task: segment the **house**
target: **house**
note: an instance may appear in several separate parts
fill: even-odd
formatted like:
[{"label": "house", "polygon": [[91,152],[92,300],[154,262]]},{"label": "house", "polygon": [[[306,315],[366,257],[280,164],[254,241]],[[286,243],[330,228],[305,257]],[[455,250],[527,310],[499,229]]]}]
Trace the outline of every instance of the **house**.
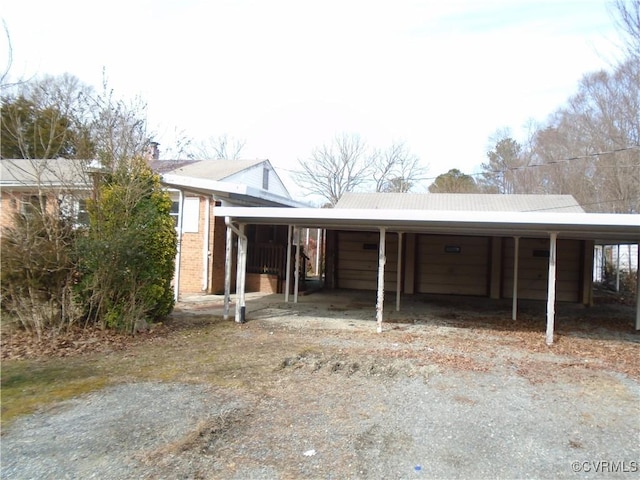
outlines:
[{"label": "house", "polygon": [[[224,292],[225,252],[227,244],[225,220],[214,216],[213,212],[219,207],[249,206],[254,207],[295,207],[304,205],[293,200],[282,180],[268,160],[160,160],[153,158],[149,160],[150,167],[159,174],[173,201],[172,210],[179,236],[179,248],[174,279],[175,296],[208,293],[220,293]],[[99,172],[99,165],[83,160],[60,159],[43,160],[5,159],[0,160],[1,226],[9,225],[15,212],[25,213],[34,208],[60,208],[77,218],[80,224],[86,219],[86,199],[91,196],[94,188],[92,172]],[[246,267],[249,272],[247,290],[278,292],[283,288],[287,227],[256,227],[247,230],[252,256]]]},{"label": "house", "polygon": [[[571,196],[439,194],[382,194],[346,194],[334,209],[266,209],[245,208],[229,209],[221,208],[215,215],[227,216],[236,227],[251,225],[287,225],[291,227],[318,227],[326,230],[325,284],[327,288],[373,290],[377,292],[376,313],[378,331],[382,331],[384,290],[395,291],[398,309],[402,295],[418,293],[433,293],[453,295],[473,295],[512,299],[514,320],[517,315],[518,298],[543,299],[547,301],[547,343],[552,343],[556,301],[591,303],[594,244],[637,243],[640,238],[640,216],[625,214],[601,214],[585,213]],[[636,328],[640,330],[640,296],[636,316]]]},{"label": "house", "polygon": [[[180,234],[175,280],[176,296],[206,293],[220,294],[225,291],[225,256],[228,243],[225,218],[215,216],[215,210],[220,207],[298,207],[306,205],[292,199],[284,183],[268,160],[208,160],[188,161],[154,160],[150,163],[152,169],[161,175],[161,180],[171,194],[173,202],[172,211],[176,218],[176,225]],[[250,226],[246,232],[251,252],[247,264],[247,290],[281,294],[284,283],[286,260],[286,226]],[[233,289],[235,279],[231,279]]]},{"label": "house", "polygon": [[92,179],[90,175],[89,162],[80,160],[71,160],[58,158],[45,160],[19,159],[0,159],[0,182],[1,204],[0,227],[10,225],[13,221],[14,214],[19,213],[27,215],[34,210],[46,209],[48,210],[59,209],[64,213],[74,216],[81,223],[86,221],[86,199],[91,196],[92,188]]}]

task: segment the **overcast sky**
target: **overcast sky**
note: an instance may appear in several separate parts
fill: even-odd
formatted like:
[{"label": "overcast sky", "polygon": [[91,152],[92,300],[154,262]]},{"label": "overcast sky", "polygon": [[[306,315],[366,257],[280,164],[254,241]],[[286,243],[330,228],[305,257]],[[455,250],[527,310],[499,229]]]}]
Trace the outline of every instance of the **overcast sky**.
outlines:
[{"label": "overcast sky", "polygon": [[[14,59],[12,77],[70,72],[86,83],[100,87],[103,68],[118,97],[131,98],[137,94],[148,103],[148,122],[162,148],[171,149],[176,130],[196,140],[224,134],[246,140],[244,158],[268,158],[281,171],[296,168],[297,160],[307,158],[313,148],[344,132],[358,134],[369,144],[380,148],[401,140],[429,166],[428,178],[456,168],[471,174],[485,161],[490,136],[499,128],[510,127],[519,138],[528,120],[542,121],[569,98],[583,74],[610,66],[614,60],[616,32],[606,0],[481,0],[363,1],[139,0],[100,2],[61,0],[0,0],[0,13],[11,35]],[[6,64],[6,39],[1,39],[0,62]]]}]

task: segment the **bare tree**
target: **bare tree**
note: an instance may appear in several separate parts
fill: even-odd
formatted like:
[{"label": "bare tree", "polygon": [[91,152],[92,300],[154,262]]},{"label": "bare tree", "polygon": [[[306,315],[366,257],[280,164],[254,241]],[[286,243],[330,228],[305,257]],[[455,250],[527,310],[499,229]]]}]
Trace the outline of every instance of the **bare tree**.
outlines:
[{"label": "bare tree", "polygon": [[3,19],[3,27],[7,43],[7,62],[3,70],[0,74],[0,90],[4,90],[8,85],[8,79],[11,68],[13,64],[13,48],[9,31],[6,23]]},{"label": "bare tree", "polygon": [[150,142],[150,135],[147,130],[146,115],[147,104],[138,97],[129,102],[115,98],[113,90],[109,87],[105,76],[102,90],[100,94],[87,99],[88,110],[90,114],[89,121],[90,135],[95,146],[96,155],[105,167],[111,170],[115,170],[122,164],[126,166],[128,161],[133,158],[144,157],[148,150]]},{"label": "bare tree", "polygon": [[299,160],[300,170],[295,173],[295,177],[308,192],[319,196],[326,200],[329,206],[334,206],[344,193],[353,191],[358,187],[368,181],[372,170],[372,162],[378,155],[374,152],[370,151],[358,135],[342,134],[334,138],[333,142],[314,149],[307,160]]},{"label": "bare tree", "polygon": [[637,60],[640,56],[640,0],[614,0],[612,5],[613,15],[616,21],[617,25],[623,36],[623,49],[626,55]]},{"label": "bare tree", "polygon": [[427,172],[427,167],[422,166],[419,158],[415,154],[411,153],[403,142],[395,142],[388,148],[382,152],[376,155],[373,167],[373,176],[376,192],[384,192],[405,193],[411,190],[419,180]]},{"label": "bare tree", "polygon": [[211,137],[204,141],[190,148],[188,156],[191,158],[236,160],[240,158],[242,151],[246,144],[246,140],[241,140],[230,138],[225,134],[217,137]]},{"label": "bare tree", "polygon": [[584,76],[575,95],[570,98],[565,107],[555,112],[550,121],[536,134],[532,147],[532,154],[541,174],[540,184],[546,193],[571,193],[587,210],[621,213],[636,213],[640,211],[640,97],[640,59],[630,57],[611,73],[605,71],[595,72]]}]

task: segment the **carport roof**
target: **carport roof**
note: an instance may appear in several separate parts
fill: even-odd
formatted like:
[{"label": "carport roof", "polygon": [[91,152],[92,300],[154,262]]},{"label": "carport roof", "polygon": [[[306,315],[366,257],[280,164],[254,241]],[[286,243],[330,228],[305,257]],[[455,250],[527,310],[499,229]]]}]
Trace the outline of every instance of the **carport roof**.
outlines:
[{"label": "carport roof", "polygon": [[552,213],[560,212],[569,213],[584,213],[583,209],[572,195],[498,194],[470,194],[448,193],[427,194],[413,193],[351,193],[344,193],[334,208],[345,208],[358,209],[362,208],[375,209],[441,210],[454,211],[508,211],[529,212],[542,211]]},{"label": "carport roof", "polygon": [[466,211],[399,209],[365,209],[273,208],[219,207],[214,210],[215,216],[230,217],[233,221],[246,224],[289,225],[316,228],[369,231],[385,228],[390,231],[479,236],[511,236],[534,237],[545,236],[552,232],[557,232],[560,238],[586,239],[604,243],[636,243],[640,241],[640,215],[623,214],[569,213],[485,211]]}]

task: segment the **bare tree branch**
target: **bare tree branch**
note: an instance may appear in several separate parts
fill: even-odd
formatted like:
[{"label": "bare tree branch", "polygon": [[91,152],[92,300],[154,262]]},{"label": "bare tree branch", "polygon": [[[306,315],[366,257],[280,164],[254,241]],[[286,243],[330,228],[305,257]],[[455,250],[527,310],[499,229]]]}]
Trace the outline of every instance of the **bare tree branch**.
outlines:
[{"label": "bare tree branch", "polygon": [[353,191],[359,186],[368,181],[372,169],[371,162],[376,156],[376,152],[369,152],[365,143],[356,135],[343,134],[335,137],[331,144],[326,144],[313,150],[310,157],[305,161],[299,160],[300,170],[294,174],[297,179],[310,193],[324,198],[330,206],[334,206],[344,193]]}]

